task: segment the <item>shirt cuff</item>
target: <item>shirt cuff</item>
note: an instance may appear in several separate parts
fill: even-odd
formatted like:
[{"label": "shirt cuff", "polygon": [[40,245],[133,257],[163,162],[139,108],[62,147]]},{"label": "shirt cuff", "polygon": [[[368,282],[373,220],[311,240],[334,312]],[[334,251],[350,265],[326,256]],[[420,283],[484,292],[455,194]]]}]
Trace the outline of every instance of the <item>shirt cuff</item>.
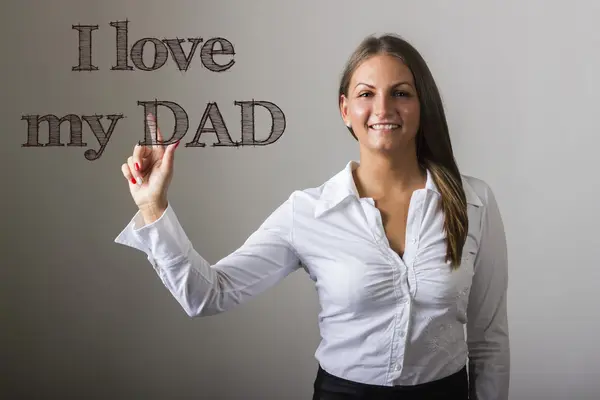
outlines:
[{"label": "shirt cuff", "polygon": [[114,240],[116,243],[131,247],[146,253],[149,259],[161,267],[168,267],[179,262],[187,257],[192,246],[169,202],[166,210],[156,221],[145,225],[140,210],[136,213],[127,225]]}]

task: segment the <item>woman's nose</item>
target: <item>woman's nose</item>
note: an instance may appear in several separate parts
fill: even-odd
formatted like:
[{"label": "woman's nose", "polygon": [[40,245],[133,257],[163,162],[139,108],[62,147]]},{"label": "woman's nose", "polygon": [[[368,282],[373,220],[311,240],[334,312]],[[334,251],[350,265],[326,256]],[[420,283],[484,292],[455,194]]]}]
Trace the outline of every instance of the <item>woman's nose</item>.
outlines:
[{"label": "woman's nose", "polygon": [[374,113],[380,118],[390,114],[393,112],[393,104],[392,99],[387,96],[378,96],[375,101],[374,108]]}]

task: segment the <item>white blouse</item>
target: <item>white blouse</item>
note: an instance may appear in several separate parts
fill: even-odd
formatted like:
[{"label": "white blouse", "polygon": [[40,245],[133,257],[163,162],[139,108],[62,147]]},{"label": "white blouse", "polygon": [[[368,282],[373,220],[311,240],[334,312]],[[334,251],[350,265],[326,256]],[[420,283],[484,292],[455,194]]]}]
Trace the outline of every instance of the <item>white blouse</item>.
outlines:
[{"label": "white blouse", "polygon": [[163,283],[189,316],[203,316],[224,312],[271,287],[299,268],[303,268],[314,282],[320,303],[319,326],[322,340],[314,355],[324,370],[339,377],[358,382],[380,385],[414,385],[442,378],[457,372],[468,363],[472,398],[480,400],[508,400],[510,358],[507,313],[507,294],[508,276],[506,239],[499,209],[490,187],[483,180],[462,176],[468,207],[469,228],[460,268],[453,271],[445,260],[446,250],[440,194],[428,171],[426,187],[413,193],[409,206],[405,253],[402,258],[389,246],[378,210],[371,198],[359,198],[352,175],[358,163],[351,160],[343,170],[319,187],[293,192],[237,250],[212,265],[196,251],[186,235],[170,203],[166,211],[158,220],[145,226],[139,211],[114,241],[144,251]]}]

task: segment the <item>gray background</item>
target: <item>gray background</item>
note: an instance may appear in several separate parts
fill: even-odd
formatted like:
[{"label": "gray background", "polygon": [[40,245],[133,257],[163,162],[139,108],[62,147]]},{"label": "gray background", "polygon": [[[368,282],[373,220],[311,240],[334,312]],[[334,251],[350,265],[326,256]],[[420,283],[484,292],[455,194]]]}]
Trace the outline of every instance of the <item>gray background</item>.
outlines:
[{"label": "gray background", "polygon": [[[229,313],[203,319],[189,319],[163,286],[143,254],[112,242],[136,211],[119,168],[143,134],[144,114],[137,101],[158,99],[178,102],[189,114],[190,128],[183,142],[191,141],[208,102],[217,102],[234,140],[239,140],[240,116],[234,100],[268,100],[281,107],[288,121],[284,136],[272,146],[240,148],[178,148],[170,199],[196,249],[212,263],[234,250],[292,190],[318,185],[358,156],[357,146],[338,117],[336,89],[344,62],[365,34],[395,32],[412,42],[425,56],[443,93],[457,159],[462,172],[488,180],[496,193],[505,220],[510,256],[510,317],[512,345],[512,399],[594,399],[600,394],[600,347],[597,342],[600,239],[598,235],[597,122],[600,58],[599,2],[595,1],[341,1],[59,1],[5,1],[0,14],[2,34],[2,136],[3,206],[0,344],[0,397],[10,399],[191,399],[309,399],[317,366],[313,356],[318,342],[316,294],[305,272],[296,273],[271,290]],[[214,73],[203,68],[197,55],[187,73],[178,71],[172,59],[159,71],[110,71],[115,62],[115,31],[108,23],[128,18],[130,47],[139,38],[225,37],[234,44],[236,65],[225,73]],[[88,129],[84,133],[87,148],[23,148],[27,130],[21,115],[32,114],[124,114],[100,159],[89,162],[83,151],[100,147]],[[98,24],[92,49],[97,72],[71,72],[77,61],[78,36],[72,24]],[[257,108],[256,135],[263,139],[271,125],[266,111]],[[158,112],[166,136],[174,121],[168,110]],[[213,144],[215,135],[204,134],[203,141]],[[67,141],[68,126],[63,125],[63,142]]]}]

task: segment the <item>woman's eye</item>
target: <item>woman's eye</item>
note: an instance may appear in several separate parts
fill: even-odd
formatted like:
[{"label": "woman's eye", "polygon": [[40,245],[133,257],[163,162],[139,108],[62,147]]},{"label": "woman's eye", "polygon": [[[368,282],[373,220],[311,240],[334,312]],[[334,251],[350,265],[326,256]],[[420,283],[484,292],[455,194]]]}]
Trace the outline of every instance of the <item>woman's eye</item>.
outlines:
[{"label": "woman's eye", "polygon": [[[395,97],[410,97],[410,93],[406,91],[397,91],[393,93]],[[373,93],[369,92],[363,92],[359,94],[358,97],[371,97]]]}]

